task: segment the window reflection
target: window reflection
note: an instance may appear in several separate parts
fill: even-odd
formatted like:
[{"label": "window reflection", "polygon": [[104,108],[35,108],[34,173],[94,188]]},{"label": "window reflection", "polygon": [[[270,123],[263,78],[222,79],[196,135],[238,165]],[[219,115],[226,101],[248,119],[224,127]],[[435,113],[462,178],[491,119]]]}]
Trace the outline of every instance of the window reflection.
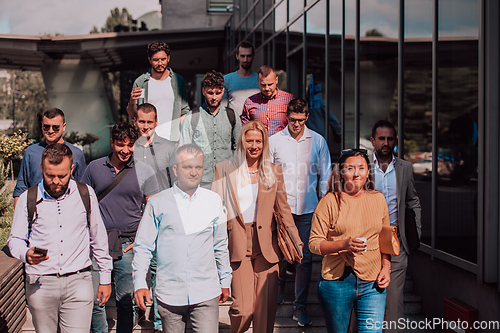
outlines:
[{"label": "window reflection", "polygon": [[[478,115],[478,63],[477,12],[478,2],[471,0],[462,0],[458,1],[439,1],[438,90],[438,183],[436,233],[436,248],[474,263],[477,263],[477,199],[478,131],[477,127]],[[470,35],[475,30],[470,28],[474,21],[476,36],[471,39]]]},{"label": "window reflection", "polygon": [[[404,113],[405,159],[413,163],[415,185],[422,208],[421,212],[422,230],[421,243],[431,246],[432,192],[432,70],[432,22],[433,0],[405,0],[405,44],[404,65],[405,69],[404,76]],[[393,102],[391,109],[390,117],[391,121],[397,120],[397,97]]]},{"label": "window reflection", "polygon": [[397,126],[397,103],[395,117],[389,117],[390,108],[394,109],[393,101],[397,101],[398,95],[397,79],[398,75],[398,41],[397,37],[398,25],[398,0],[385,0],[383,7],[378,0],[365,0],[361,2],[360,15],[360,51],[360,146],[372,152],[372,146],[370,142],[371,130],[376,121],[382,119],[387,119]]}]

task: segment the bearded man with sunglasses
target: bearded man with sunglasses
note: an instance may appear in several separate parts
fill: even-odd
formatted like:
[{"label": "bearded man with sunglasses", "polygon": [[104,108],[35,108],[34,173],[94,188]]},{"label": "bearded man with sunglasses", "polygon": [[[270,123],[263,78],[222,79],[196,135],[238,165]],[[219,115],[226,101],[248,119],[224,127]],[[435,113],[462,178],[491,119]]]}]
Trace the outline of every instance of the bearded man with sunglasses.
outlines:
[{"label": "bearded man with sunglasses", "polygon": [[21,166],[17,180],[16,186],[13,193],[15,207],[20,195],[30,187],[41,182],[42,178],[42,173],[40,167],[42,159],[42,152],[47,145],[58,143],[65,143],[71,150],[73,154],[73,160],[74,168],[72,174],[73,179],[79,181],[82,177],[86,168],[86,164],[83,152],[78,148],[67,142],[65,142],[62,136],[66,125],[64,112],[57,108],[50,108],[43,112],[41,127],[45,140],[28,147],[23,157]]}]

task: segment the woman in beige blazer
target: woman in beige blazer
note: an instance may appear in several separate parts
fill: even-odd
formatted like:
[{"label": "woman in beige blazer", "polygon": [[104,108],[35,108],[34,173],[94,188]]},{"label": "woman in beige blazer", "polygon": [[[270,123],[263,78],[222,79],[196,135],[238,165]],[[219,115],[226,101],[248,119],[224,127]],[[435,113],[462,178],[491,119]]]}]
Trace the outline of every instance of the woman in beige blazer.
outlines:
[{"label": "woman in beige blazer", "polygon": [[215,168],[213,190],[219,193],[227,210],[228,224],[228,243],[231,265],[233,272],[231,288],[233,302],[229,311],[232,332],[245,332],[253,321],[253,332],[272,333],[277,305],[278,285],[278,265],[281,255],[277,240],[276,223],[273,217],[273,210],[281,212],[283,221],[288,225],[299,239],[298,232],[295,226],[287,200],[281,167],[270,163],[267,131],[260,121],[249,121],[242,128],[233,160],[218,163]]}]

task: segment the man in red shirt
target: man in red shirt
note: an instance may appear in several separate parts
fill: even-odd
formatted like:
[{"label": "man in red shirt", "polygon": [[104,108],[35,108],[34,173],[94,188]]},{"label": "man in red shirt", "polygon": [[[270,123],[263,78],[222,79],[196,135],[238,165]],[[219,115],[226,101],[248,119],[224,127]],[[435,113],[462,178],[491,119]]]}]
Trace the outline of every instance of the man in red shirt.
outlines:
[{"label": "man in red shirt", "polygon": [[265,65],[258,70],[258,80],[260,92],[246,99],[241,116],[242,125],[251,120],[257,120],[263,123],[266,128],[269,137],[285,128],[288,124],[286,113],[288,103],[295,97],[292,94],[282,91],[277,87],[278,83],[278,78],[274,69],[271,66]]}]

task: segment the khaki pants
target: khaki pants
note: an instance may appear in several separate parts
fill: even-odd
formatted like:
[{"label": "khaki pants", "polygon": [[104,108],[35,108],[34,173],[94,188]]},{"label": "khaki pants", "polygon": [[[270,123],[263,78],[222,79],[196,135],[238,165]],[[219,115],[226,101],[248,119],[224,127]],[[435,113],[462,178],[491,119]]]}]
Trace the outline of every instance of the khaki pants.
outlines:
[{"label": "khaki pants", "polygon": [[253,319],[253,332],[266,333],[272,333],[276,314],[278,289],[278,263],[270,263],[266,261],[261,252],[254,223],[246,223],[247,239],[247,256],[240,262],[231,262],[232,270],[233,268],[231,289],[233,301],[229,311],[231,323],[231,331],[234,333],[240,333],[248,330]]},{"label": "khaki pants", "polygon": [[26,276],[26,295],[28,306],[33,318],[33,324],[37,333],[53,333],[57,332],[66,333],[89,333],[90,327],[93,303],[93,292],[91,272],[81,272],[64,277],[29,275]]}]

